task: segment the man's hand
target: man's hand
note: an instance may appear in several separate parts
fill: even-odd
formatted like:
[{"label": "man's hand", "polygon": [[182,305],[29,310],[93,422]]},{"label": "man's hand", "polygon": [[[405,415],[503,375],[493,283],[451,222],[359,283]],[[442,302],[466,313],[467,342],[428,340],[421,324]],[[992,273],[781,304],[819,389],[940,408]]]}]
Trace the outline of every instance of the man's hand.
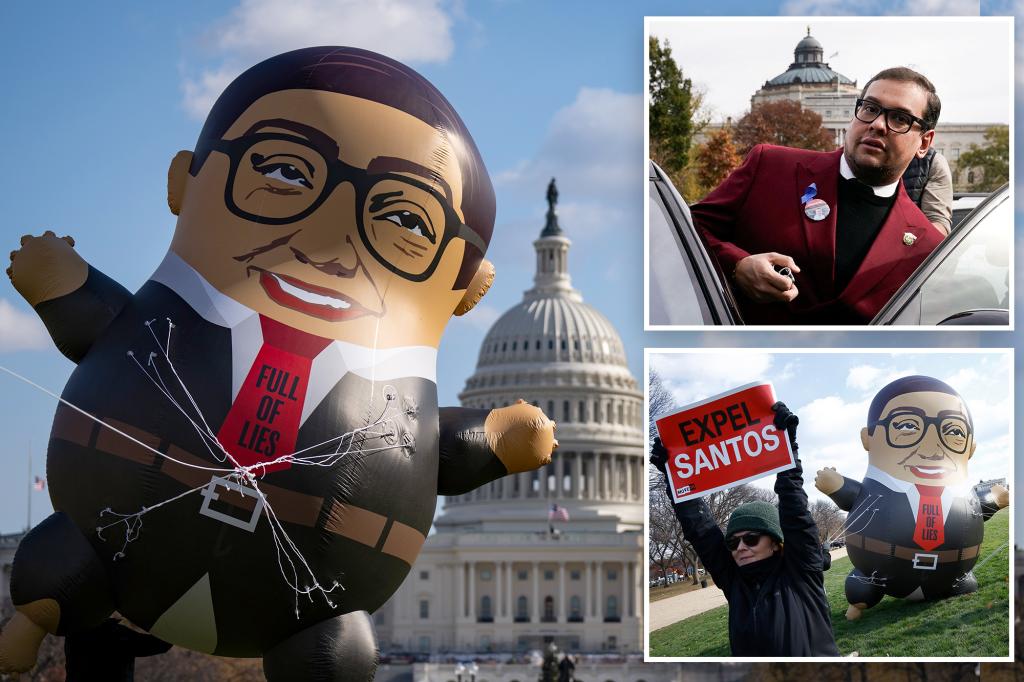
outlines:
[{"label": "man's hand", "polygon": [[827,467],[818,471],[814,482],[817,489],[826,495],[830,495],[843,487],[843,476],[838,473],[834,467]]},{"label": "man's hand", "polygon": [[799,268],[791,257],[773,252],[750,255],[740,260],[736,265],[734,278],[737,285],[746,296],[757,302],[789,302],[795,299],[799,292],[794,282],[789,278],[776,272],[774,266],[787,267],[795,273],[801,272]]},{"label": "man's hand", "polygon": [[1006,508],[1009,504],[1009,492],[1007,488],[998,484],[992,486],[991,490],[995,503],[999,509]]},{"label": "man's hand", "polygon": [[74,240],[70,236],[58,237],[51,231],[46,231],[43,235],[36,237],[27,234],[21,238],[21,248],[10,253],[11,264],[6,271],[14,286],[26,300],[32,306],[73,292],[84,284],[88,275],[88,265],[74,249]]}]

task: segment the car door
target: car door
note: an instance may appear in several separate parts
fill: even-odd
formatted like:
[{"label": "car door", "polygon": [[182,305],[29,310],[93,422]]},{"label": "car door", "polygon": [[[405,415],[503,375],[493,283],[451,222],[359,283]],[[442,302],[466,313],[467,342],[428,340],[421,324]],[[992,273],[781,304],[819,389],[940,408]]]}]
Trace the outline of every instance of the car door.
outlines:
[{"label": "car door", "polygon": [[1010,264],[1013,247],[1013,206],[1008,187],[1004,187],[995,192],[972,212],[958,228],[937,247],[872,320],[871,324],[896,325],[1009,325]]},{"label": "car door", "polygon": [[648,201],[648,324],[653,325],[687,326],[716,324],[721,325],[742,324],[741,320],[717,265],[706,251],[693,225],[688,207],[665,173],[654,162],[649,162]]}]

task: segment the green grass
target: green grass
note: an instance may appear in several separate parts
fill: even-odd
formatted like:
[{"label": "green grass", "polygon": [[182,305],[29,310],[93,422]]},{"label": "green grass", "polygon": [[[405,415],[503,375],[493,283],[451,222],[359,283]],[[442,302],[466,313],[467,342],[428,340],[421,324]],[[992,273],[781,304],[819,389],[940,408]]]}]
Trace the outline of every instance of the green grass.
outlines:
[{"label": "green grass", "polygon": [[[693,585],[691,579],[684,579],[665,587],[657,587],[649,589],[650,602],[654,602],[673,597],[696,590],[702,589],[699,584]],[[714,584],[709,575],[707,579],[709,586]]]},{"label": "green grass", "polygon": [[[970,657],[1009,655],[1009,558],[1012,545],[1002,546],[1008,541],[1010,509],[1003,509],[985,524],[985,537],[975,572],[980,588],[976,593],[930,602],[912,602],[885,597],[881,603],[865,612],[858,621],[848,622],[844,616],[848,606],[844,594],[844,580],[852,565],[847,557],[837,560],[825,574],[825,585],[831,608],[831,616],[837,645],[844,656],[858,651],[859,656]],[[650,633],[650,656],[730,656],[727,606],[722,606]]]}]

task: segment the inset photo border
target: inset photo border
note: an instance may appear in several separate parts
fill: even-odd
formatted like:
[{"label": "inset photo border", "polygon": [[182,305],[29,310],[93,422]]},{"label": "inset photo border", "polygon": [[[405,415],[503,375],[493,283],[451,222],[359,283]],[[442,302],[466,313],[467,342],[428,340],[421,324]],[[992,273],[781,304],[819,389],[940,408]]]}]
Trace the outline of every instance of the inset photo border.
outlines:
[{"label": "inset photo border", "polygon": [[[737,661],[838,660],[805,652],[829,647],[821,637],[822,609],[827,610],[839,656],[878,661],[960,661],[1011,662],[1014,650],[1015,548],[1014,465],[1014,354],[1012,349],[645,349],[645,354],[645,411],[649,447],[661,430],[669,449],[660,459],[679,481],[700,489],[702,471],[709,480],[765,451],[759,444],[734,437],[760,418],[756,406],[724,404],[721,397],[755,385],[767,385],[799,420],[794,432],[803,480],[794,482],[795,469],[769,474],[745,485],[673,506],[663,470],[649,463],[644,546],[646,554],[644,632],[646,662]],[[781,544],[768,531],[761,541],[771,553],[752,558],[743,546],[730,553],[722,534],[735,507],[750,500],[780,504]],[[753,623],[774,622],[763,613],[782,604],[815,610],[816,636],[789,645],[796,653],[760,647],[752,638]],[[743,636],[731,642],[730,608],[747,609],[751,600],[763,611],[738,614]],[[778,435],[764,419],[756,427],[766,448],[776,446]],[[814,519],[819,555],[807,537],[806,515]],[[711,404],[722,414],[692,415],[692,407]],[[714,529],[694,523],[703,509],[714,521]],[[778,563],[761,570],[740,567],[761,560]],[[816,598],[814,585],[822,585],[827,607]],[[782,621],[793,625],[801,620],[788,613]],[[753,597],[762,586],[771,593]],[[733,533],[756,529],[734,526]]]},{"label": "inset photo border", "polygon": [[[1014,50],[1012,17],[645,17],[644,303],[645,330],[772,329],[958,329],[1013,330],[1014,214],[1013,124]],[[930,80],[940,103],[936,125],[934,100],[906,68]],[[970,46],[970,60],[954,45]]]}]

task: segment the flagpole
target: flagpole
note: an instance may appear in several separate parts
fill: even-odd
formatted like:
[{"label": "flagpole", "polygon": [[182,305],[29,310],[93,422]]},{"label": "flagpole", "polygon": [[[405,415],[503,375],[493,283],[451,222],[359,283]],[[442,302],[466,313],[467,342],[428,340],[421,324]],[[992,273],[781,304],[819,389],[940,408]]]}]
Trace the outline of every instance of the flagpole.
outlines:
[{"label": "flagpole", "polygon": [[28,495],[27,512],[27,519],[26,532],[31,529],[32,505],[32,488],[33,484],[32,477],[32,466],[31,443],[31,439],[29,439],[28,450],[28,487],[27,491]]}]

